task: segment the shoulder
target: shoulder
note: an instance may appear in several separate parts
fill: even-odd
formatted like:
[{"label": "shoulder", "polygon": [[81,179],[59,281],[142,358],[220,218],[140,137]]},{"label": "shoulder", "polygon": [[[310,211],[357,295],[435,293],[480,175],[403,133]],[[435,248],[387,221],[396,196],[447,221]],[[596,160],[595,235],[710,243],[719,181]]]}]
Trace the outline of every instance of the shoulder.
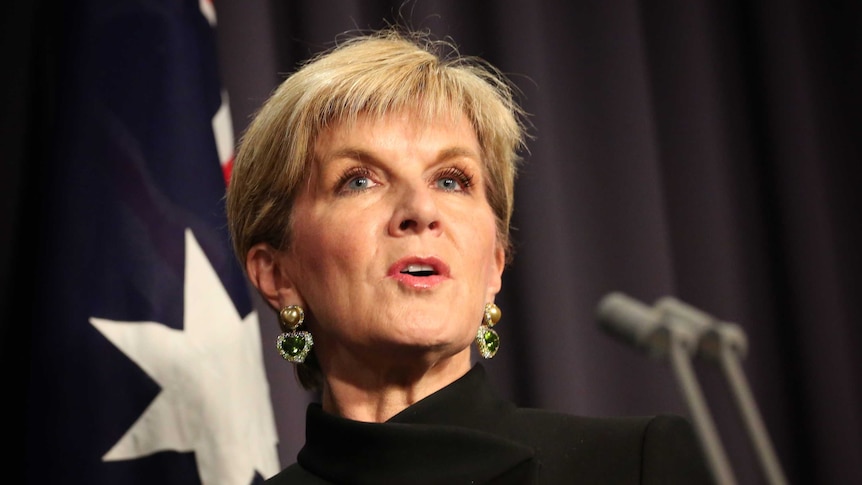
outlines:
[{"label": "shoulder", "polygon": [[708,470],[703,450],[692,425],[689,421],[679,416],[672,416],[662,415],[650,420],[644,432],[643,457],[643,468],[653,476],[668,476],[683,480],[687,477],[699,477],[696,481],[692,479],[686,483],[713,483],[712,477]]},{"label": "shoulder", "polygon": [[591,442],[602,441],[610,441],[617,443],[630,439],[639,440],[646,434],[663,435],[686,434],[692,429],[690,423],[683,416],[668,414],[649,416],[619,416],[609,417],[581,416],[530,408],[518,408],[508,416],[504,426],[515,432],[524,433],[538,437],[577,436],[579,440],[588,438]]},{"label": "shoulder", "polygon": [[542,474],[553,476],[579,476],[588,480],[592,477],[604,483],[663,483],[668,484],[711,483],[691,422],[679,415],[666,415],[627,417],[585,417],[534,409],[522,408],[515,411],[501,427],[501,432],[536,449],[536,458]]},{"label": "shoulder", "polygon": [[292,464],[280,472],[265,481],[265,485],[319,485],[330,484],[330,482],[324,480],[308,472],[297,463]]}]

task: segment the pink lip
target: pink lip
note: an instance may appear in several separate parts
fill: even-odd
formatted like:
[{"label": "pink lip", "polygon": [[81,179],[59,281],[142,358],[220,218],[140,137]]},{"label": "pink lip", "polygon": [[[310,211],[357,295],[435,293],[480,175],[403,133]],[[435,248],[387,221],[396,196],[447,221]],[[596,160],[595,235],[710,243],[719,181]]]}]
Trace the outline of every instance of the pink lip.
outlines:
[{"label": "pink lip", "polygon": [[[387,276],[399,282],[401,285],[416,289],[430,289],[449,279],[449,267],[442,261],[436,258],[405,257],[399,260],[390,267],[387,273]],[[411,264],[429,266],[433,268],[434,274],[427,276],[417,276],[401,272]]]}]

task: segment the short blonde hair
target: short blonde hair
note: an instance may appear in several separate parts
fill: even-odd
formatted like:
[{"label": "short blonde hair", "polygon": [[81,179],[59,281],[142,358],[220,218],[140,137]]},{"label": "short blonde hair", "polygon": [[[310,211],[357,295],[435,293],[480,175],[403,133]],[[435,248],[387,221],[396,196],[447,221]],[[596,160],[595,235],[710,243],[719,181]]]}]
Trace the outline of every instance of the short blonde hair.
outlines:
[{"label": "short blonde hair", "polygon": [[498,70],[480,58],[461,56],[451,42],[430,39],[428,34],[391,28],[346,38],[331,49],[311,58],[281,84],[259,110],[241,139],[227,192],[227,216],[234,252],[244,267],[247,254],[256,243],[265,242],[276,248],[286,248],[290,241],[292,204],[299,186],[308,178],[316,138],[329,125],[354,122],[360,115],[377,117],[408,110],[427,120],[466,115],[476,132],[486,173],[486,193],[496,220],[497,240],[511,259],[510,224],[513,208],[514,184],[520,159],[519,152],[525,145],[525,114],[516,102],[514,85]]}]

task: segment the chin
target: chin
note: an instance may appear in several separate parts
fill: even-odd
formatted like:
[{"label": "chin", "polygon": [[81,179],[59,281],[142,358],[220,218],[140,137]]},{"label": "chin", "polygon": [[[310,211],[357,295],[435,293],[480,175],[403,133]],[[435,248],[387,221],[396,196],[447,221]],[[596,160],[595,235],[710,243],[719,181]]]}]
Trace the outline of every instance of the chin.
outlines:
[{"label": "chin", "polygon": [[394,345],[415,354],[439,354],[443,356],[450,356],[458,354],[471,345],[473,338],[466,339],[462,336],[450,338],[442,338],[438,332],[432,335],[414,335],[399,341]]}]

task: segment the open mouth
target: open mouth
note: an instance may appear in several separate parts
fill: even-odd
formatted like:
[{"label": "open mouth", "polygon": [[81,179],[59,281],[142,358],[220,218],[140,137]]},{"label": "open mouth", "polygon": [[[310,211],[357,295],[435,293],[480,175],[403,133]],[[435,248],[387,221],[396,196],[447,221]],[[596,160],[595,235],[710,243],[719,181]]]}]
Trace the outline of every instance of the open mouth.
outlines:
[{"label": "open mouth", "polygon": [[423,264],[409,264],[399,272],[402,274],[408,274],[412,276],[420,277],[424,277],[431,276],[437,274],[436,270],[432,266]]},{"label": "open mouth", "polygon": [[392,278],[405,288],[422,291],[432,289],[442,284],[450,279],[449,267],[445,262],[435,257],[423,257],[409,256],[401,259],[393,264],[389,269],[387,273],[388,277]]}]

